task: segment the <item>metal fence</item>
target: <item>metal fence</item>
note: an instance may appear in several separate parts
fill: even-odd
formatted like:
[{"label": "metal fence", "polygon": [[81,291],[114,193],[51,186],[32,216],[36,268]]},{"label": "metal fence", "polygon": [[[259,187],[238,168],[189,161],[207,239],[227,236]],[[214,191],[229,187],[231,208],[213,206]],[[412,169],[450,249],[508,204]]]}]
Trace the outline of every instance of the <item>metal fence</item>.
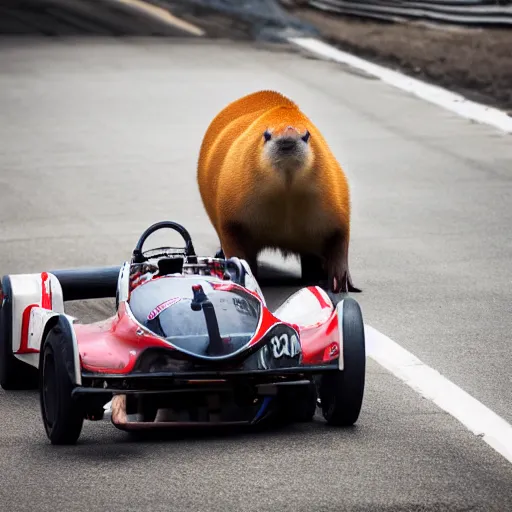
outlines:
[{"label": "metal fence", "polygon": [[300,5],[307,5],[325,11],[330,12],[384,20],[411,19],[472,25],[495,25],[512,26],[512,0],[312,0],[286,1],[280,0],[284,3]]}]

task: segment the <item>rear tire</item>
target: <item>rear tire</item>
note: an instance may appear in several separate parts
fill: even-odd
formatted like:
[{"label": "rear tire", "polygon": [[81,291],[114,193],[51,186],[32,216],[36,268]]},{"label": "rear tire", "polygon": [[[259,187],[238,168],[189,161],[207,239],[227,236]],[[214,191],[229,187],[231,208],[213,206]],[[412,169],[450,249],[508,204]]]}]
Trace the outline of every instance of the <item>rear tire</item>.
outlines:
[{"label": "rear tire", "polygon": [[325,419],[329,425],[342,426],[349,426],[354,424],[358,419],[361,409],[363,400],[365,383],[366,359],[364,325],[360,306],[353,298],[344,297],[342,307],[342,315],[343,349],[344,369],[321,376],[319,390],[322,412]]},{"label": "rear tire", "polygon": [[12,346],[12,291],[9,276],[4,276],[1,281],[1,290],[4,297],[0,309],[0,384],[3,389],[8,391],[13,390],[30,390],[37,389],[38,385],[38,369],[21,361],[13,355]]},{"label": "rear tire", "polygon": [[58,325],[51,329],[43,344],[40,361],[40,403],[43,422],[48,437],[52,445],[60,445],[75,444],[80,436],[84,420],[84,414],[78,402],[74,400],[71,394],[75,386],[72,381],[67,369],[69,365],[66,356],[72,353],[71,341],[62,326]]}]

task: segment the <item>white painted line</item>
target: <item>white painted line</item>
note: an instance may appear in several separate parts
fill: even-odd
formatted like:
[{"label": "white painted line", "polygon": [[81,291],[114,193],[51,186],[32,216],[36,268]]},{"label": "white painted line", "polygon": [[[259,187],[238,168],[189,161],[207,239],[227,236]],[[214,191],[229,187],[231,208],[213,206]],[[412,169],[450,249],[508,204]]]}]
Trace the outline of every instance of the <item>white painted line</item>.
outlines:
[{"label": "white painted line", "polygon": [[141,0],[115,0],[119,3],[125,4],[154,17],[167,24],[174,27],[178,27],[187,32],[199,36],[204,36],[204,31],[200,28],[175,16],[168,10]]},{"label": "white painted line", "polygon": [[512,463],[512,426],[502,418],[450,381],[392,340],[372,327],[365,324],[366,348],[369,356],[413,389],[426,398],[454,417],[473,433],[483,439],[486,443]]},{"label": "white painted line", "polygon": [[411,93],[421,98],[474,121],[490,125],[508,133],[512,133],[512,118],[504,111],[471,101],[460,95],[439,87],[405,75],[342,51],[320,40],[313,38],[287,38],[290,42],[319,55],[364,71],[395,87]]}]

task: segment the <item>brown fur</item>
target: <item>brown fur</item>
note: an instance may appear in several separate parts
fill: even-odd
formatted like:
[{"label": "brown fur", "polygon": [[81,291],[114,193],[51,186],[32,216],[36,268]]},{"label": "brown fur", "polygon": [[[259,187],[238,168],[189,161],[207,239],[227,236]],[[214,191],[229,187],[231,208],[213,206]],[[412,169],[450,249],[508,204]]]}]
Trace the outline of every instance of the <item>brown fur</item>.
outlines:
[{"label": "brown fur", "polygon": [[[241,98],[228,105],[213,120],[206,131],[200,150],[197,173],[200,194],[207,213],[220,239],[222,249],[226,257],[236,256],[246,259],[255,272],[257,253],[266,248],[278,249],[284,254],[315,255],[323,259],[332,291],[360,291],[352,285],[348,265],[348,252],[350,233],[350,199],[347,179],[327,143],[318,129],[291,100],[274,91],[260,91]],[[292,141],[292,153],[283,154],[283,147],[278,140],[283,137]],[[267,142],[264,134],[267,129],[272,134]],[[300,139],[309,133],[309,140]]]}]

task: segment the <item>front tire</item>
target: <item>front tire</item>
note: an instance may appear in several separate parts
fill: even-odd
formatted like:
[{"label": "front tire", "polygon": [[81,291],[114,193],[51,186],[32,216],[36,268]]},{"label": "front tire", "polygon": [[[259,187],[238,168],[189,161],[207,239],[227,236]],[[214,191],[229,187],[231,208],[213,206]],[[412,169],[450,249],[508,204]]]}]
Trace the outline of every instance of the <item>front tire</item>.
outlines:
[{"label": "front tire", "polygon": [[43,422],[48,437],[52,445],[60,445],[75,444],[80,436],[84,420],[84,413],[72,396],[74,386],[67,369],[66,359],[72,351],[71,341],[62,327],[58,325],[50,330],[42,347],[40,369],[40,403]]},{"label": "front tire", "polygon": [[343,301],[340,321],[342,321],[344,369],[329,374],[321,375],[319,391],[323,416],[329,425],[340,426],[349,426],[354,424],[358,419],[361,409],[363,400],[365,383],[366,359],[364,324],[360,306],[354,299],[345,297]]}]

